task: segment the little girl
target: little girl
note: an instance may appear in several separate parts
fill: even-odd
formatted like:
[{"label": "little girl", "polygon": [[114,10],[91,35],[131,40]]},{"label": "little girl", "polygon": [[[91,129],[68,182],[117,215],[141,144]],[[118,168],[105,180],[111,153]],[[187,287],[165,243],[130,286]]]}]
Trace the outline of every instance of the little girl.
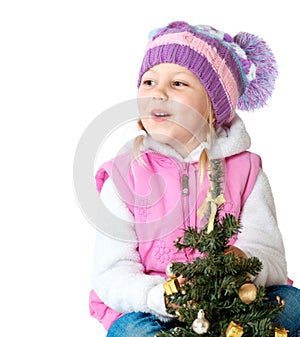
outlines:
[{"label": "little girl", "polygon": [[259,156],[249,151],[250,139],[242,121],[236,113],[236,109],[251,110],[262,107],[271,95],[277,75],[276,63],[269,47],[259,38],[247,33],[240,33],[234,37],[208,26],[192,26],[184,22],[175,22],[152,32],[147,45],[138,80],[138,103],[140,115],[139,126],[145,132],[135,140],[130,150],[103,164],[96,174],[96,180],[101,199],[112,215],[122,219],[122,234],[108,235],[98,232],[97,236],[90,302],[91,314],[99,320],[108,331],[107,336],[153,336],[161,329],[172,327],[173,319],[166,312],[163,285],[167,278],[166,269],[172,261],[186,261],[195,259],[194,251],[177,251],[173,244],[187,226],[202,226],[197,211],[205,198],[209,185],[206,169],[210,159],[223,159],[225,173],[224,190],[225,199],[224,210],[240,219],[243,231],[231,242],[230,251],[245,257],[256,256],[263,262],[263,269],[253,281],[258,285],[266,286],[270,297],[280,296],[285,302],[285,308],[279,319],[281,325],[290,331],[289,336],[300,336],[300,291],[288,284],[287,269],[283,241],[277,223],[272,193]]}]

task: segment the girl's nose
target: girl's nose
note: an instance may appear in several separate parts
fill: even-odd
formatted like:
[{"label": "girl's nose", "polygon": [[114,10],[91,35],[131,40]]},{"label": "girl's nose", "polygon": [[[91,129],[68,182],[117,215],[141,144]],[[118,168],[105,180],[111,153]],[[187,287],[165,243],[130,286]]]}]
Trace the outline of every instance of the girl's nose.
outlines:
[{"label": "girl's nose", "polygon": [[157,100],[163,101],[167,101],[167,99],[168,99],[166,95],[161,95],[159,96],[154,96],[153,98]]},{"label": "girl's nose", "polygon": [[153,94],[153,98],[157,100],[165,101],[169,99],[167,91],[163,88],[156,88],[155,92]]}]

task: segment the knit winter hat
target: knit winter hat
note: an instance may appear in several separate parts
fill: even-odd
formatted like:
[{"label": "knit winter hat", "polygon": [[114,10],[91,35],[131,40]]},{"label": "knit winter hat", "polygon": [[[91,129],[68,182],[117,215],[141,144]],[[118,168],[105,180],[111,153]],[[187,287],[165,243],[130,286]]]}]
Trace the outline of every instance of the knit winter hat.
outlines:
[{"label": "knit winter hat", "polygon": [[214,109],[216,120],[216,127],[230,124],[235,114],[235,109],[251,111],[257,108],[263,107],[271,96],[278,73],[277,66],[273,53],[262,39],[254,35],[243,32],[233,37],[210,26],[202,25],[192,26],[182,21],[175,21],[164,27],[156,29],[150,33],[138,80],[138,88],[144,73],[154,66],[161,63],[175,63],[188,69],[197,76],[209,95]]}]

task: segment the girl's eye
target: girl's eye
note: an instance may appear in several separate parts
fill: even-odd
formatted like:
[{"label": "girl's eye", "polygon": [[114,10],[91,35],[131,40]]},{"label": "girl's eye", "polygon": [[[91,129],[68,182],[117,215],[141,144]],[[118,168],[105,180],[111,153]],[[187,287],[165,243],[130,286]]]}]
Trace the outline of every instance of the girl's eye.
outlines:
[{"label": "girl's eye", "polygon": [[177,87],[181,87],[186,86],[186,84],[180,81],[175,81],[174,80],[173,85]]},{"label": "girl's eye", "polygon": [[152,80],[147,80],[143,81],[143,84],[147,86],[151,86],[155,85],[155,82]]}]

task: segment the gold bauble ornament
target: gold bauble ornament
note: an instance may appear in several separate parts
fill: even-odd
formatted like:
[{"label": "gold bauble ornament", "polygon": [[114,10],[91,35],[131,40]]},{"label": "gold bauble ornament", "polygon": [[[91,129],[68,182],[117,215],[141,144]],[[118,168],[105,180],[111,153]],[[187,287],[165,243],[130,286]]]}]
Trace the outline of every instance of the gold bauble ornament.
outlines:
[{"label": "gold bauble ornament", "polygon": [[243,303],[244,302],[245,304],[249,304],[251,303],[256,299],[257,293],[257,287],[252,283],[246,283],[242,285],[239,290],[239,297]]},{"label": "gold bauble ornament", "polygon": [[209,321],[204,317],[204,310],[202,309],[200,309],[197,316],[197,319],[195,319],[192,325],[194,332],[200,335],[207,333],[208,330],[210,325]]}]

